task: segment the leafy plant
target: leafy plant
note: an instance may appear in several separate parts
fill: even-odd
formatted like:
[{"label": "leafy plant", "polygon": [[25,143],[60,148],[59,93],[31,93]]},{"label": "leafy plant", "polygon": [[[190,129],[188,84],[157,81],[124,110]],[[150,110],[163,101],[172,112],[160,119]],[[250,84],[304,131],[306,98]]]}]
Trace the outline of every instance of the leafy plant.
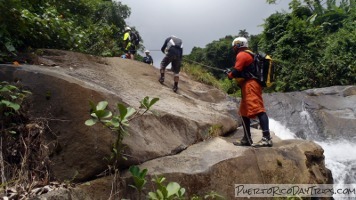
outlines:
[{"label": "leafy plant", "polygon": [[[91,118],[85,121],[85,125],[92,126],[98,123],[102,124],[116,134],[116,139],[112,146],[111,154],[108,160],[109,164],[108,166],[109,170],[113,170],[113,178],[112,189],[111,194],[109,199],[116,198],[115,196],[119,194],[119,184],[118,180],[120,179],[119,172],[119,161],[122,159],[127,159],[124,155],[124,149],[123,140],[125,136],[129,135],[126,129],[129,125],[130,121],[146,113],[160,98],[152,98],[146,97],[140,101],[140,106],[138,111],[131,107],[128,107],[120,103],[117,104],[118,114],[114,114],[109,110],[107,109],[108,105],[108,101],[102,101],[95,105],[92,101],[89,102],[91,109]],[[139,168],[132,167],[131,169],[136,178],[134,187],[141,193],[144,186],[146,182],[144,178],[147,172],[147,170],[140,171]],[[143,112],[139,111],[143,110]]]},{"label": "leafy plant", "polygon": [[225,198],[221,195],[214,191],[211,191],[211,192],[205,195],[204,198],[205,199],[211,199],[224,200]]},{"label": "leafy plant", "polygon": [[[151,200],[161,200],[182,199],[186,199],[185,196],[185,188],[182,188],[179,184],[175,182],[171,182],[166,185],[162,184],[166,179],[167,178],[160,176],[162,177],[155,177],[154,179],[150,180],[155,183],[157,188],[155,192],[149,192],[147,197]],[[141,199],[141,193],[142,195],[144,189],[147,182],[146,177],[148,171],[147,169],[139,170],[141,169],[137,166],[130,166],[129,170],[133,178],[134,184],[135,185],[128,185],[131,187],[135,188],[138,192],[138,199]],[[204,198],[194,195],[189,199],[191,200],[214,199],[222,200],[226,198],[213,191],[211,191],[211,192],[205,195]]]},{"label": "leafy plant", "polygon": [[31,94],[29,91],[20,89],[17,87],[8,83],[9,82],[1,82],[0,85],[0,109],[5,116],[12,114],[20,109],[20,105],[24,98],[29,94]]},{"label": "leafy plant", "polygon": [[[31,94],[32,93],[28,91],[20,88],[5,81],[4,81],[0,83],[0,121],[2,126],[0,127],[4,128],[9,127],[8,130],[0,130],[1,132],[6,131],[12,134],[13,134],[17,133],[13,130],[11,130],[11,125],[14,123],[5,123],[5,122],[10,119],[8,118],[14,115],[18,112],[24,99],[27,95]],[[6,127],[2,124],[7,124],[7,126]]]},{"label": "leafy plant", "polygon": [[[25,98],[32,94],[18,85],[19,84],[14,85],[4,81],[5,82],[0,82],[0,168],[2,191],[1,196],[18,196],[15,198],[30,199],[30,191],[36,187],[48,184],[50,179],[49,166],[49,158],[48,145],[44,143],[44,137],[46,130],[44,122],[38,119],[30,119],[26,114],[26,106],[30,102],[25,102]],[[8,188],[17,188],[9,192]]]},{"label": "leafy plant", "polygon": [[142,172],[138,166],[130,166],[129,170],[133,177],[134,183],[134,185],[130,185],[128,186],[132,187],[138,191],[139,195],[140,198],[141,196],[141,195],[146,183],[147,183],[146,176],[148,170],[147,169],[143,169]]},{"label": "leafy plant", "polygon": [[122,35],[126,25],[125,19],[129,17],[131,12],[129,7],[117,1],[88,0],[76,1],[44,0],[39,1],[27,0],[7,0],[5,1],[0,1],[0,11],[1,15],[0,20],[0,60],[12,61],[11,57],[15,57],[18,50],[22,50],[30,48],[46,48],[70,50],[104,56],[112,56],[119,53],[120,49],[120,45],[118,42],[118,35]]},{"label": "leafy plant", "polygon": [[117,104],[117,108],[119,112],[116,116],[111,111],[107,109],[108,103],[107,101],[101,101],[96,105],[90,101],[91,113],[91,118],[85,121],[85,125],[89,126],[93,126],[97,123],[101,123],[115,133],[117,137],[113,145],[112,149],[112,153],[109,160],[114,166],[118,165],[118,161],[122,158],[127,159],[124,155],[124,146],[122,142],[125,136],[129,135],[125,129],[129,126],[129,122],[135,118],[141,116],[147,112],[160,98],[152,98],[146,97],[140,101],[141,104],[140,109],[143,109],[143,112],[137,111],[131,107],[127,107],[120,103]]},{"label": "leafy plant", "polygon": [[149,199],[152,200],[165,200],[180,199],[184,199],[185,189],[186,188],[182,188],[177,182],[171,182],[166,185],[163,184],[163,182],[167,179],[163,177],[157,177],[151,180],[156,183],[157,188],[156,192],[149,192],[148,195]]}]

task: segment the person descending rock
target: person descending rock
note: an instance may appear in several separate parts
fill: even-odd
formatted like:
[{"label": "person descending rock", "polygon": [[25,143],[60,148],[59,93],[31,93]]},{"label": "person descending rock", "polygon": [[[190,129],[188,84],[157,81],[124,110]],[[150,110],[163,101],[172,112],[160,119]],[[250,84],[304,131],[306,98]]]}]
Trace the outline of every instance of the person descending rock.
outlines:
[{"label": "person descending rock", "polygon": [[143,62],[149,64],[149,65],[153,65],[153,59],[151,55],[150,56],[150,51],[149,50],[145,50],[145,55],[147,55],[143,58]]},{"label": "person descending rock", "polygon": [[[244,130],[244,134],[243,138],[239,141],[234,142],[235,145],[243,146],[266,147],[270,147],[273,145],[269,129],[269,119],[266,113],[262,96],[262,87],[258,81],[254,77],[250,71],[251,67],[254,63],[254,59],[252,55],[246,51],[252,51],[248,50],[248,42],[246,38],[242,37],[238,37],[233,40],[232,44],[233,50],[236,56],[235,64],[232,70],[227,72],[229,80],[234,78],[241,89],[242,97],[240,104],[239,113],[242,118],[242,122]],[[251,138],[250,127],[250,119],[256,118],[258,117],[262,131],[263,136],[261,140],[257,143],[253,143]]]},{"label": "person descending rock", "polygon": [[161,75],[159,81],[162,85],[164,83],[164,79],[165,71],[166,67],[171,63],[171,70],[173,71],[174,75],[174,84],[173,88],[172,88],[175,93],[178,89],[179,75],[181,64],[182,57],[183,53],[183,43],[181,39],[177,37],[172,35],[166,39],[161,49],[161,51],[165,54],[166,54],[162,61],[161,62],[160,67],[160,71]]}]

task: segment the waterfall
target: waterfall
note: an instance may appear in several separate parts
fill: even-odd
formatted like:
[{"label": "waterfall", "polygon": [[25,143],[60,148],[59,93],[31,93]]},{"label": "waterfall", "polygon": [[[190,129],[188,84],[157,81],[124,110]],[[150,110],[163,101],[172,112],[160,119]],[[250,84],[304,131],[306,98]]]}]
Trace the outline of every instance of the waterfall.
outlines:
[{"label": "waterfall", "polygon": [[310,140],[317,140],[318,136],[318,131],[313,119],[308,112],[305,107],[304,98],[302,101],[302,111],[300,112],[301,122],[302,122],[301,127],[303,127],[305,133],[307,133],[306,138]]},{"label": "waterfall", "polygon": [[[353,141],[341,139],[337,140],[333,139],[333,140],[318,141],[314,139],[316,129],[314,124],[308,112],[304,110],[300,113],[301,117],[306,120],[303,123],[304,128],[309,130],[307,137],[310,140],[312,140],[318,144],[324,149],[325,161],[326,167],[331,170],[335,186],[339,185],[348,184],[356,184],[356,153]],[[270,118],[269,121],[270,130],[274,132],[279,138],[284,139],[297,139],[296,135],[286,127],[279,122],[275,120]],[[345,199],[344,197],[339,199]],[[313,136],[309,135],[312,134]]]}]

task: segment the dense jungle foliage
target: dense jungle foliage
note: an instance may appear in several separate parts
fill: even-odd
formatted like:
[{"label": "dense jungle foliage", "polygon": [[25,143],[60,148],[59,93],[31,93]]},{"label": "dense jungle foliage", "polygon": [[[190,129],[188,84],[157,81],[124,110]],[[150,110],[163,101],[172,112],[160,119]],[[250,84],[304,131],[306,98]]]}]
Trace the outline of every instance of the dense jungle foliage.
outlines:
[{"label": "dense jungle foliage", "polygon": [[[219,80],[228,93],[234,93],[239,89],[226,79],[225,74],[212,68],[203,68],[201,64],[223,69],[232,67],[234,62],[234,56],[231,49],[231,43],[234,37],[239,36],[249,37],[251,50],[268,53],[275,60],[277,81],[270,90],[277,91],[292,91],[318,87],[355,84],[356,70],[355,56],[356,40],[356,4],[354,0],[292,0],[290,4],[291,13],[277,12],[265,19],[263,33],[256,35],[250,35],[246,30],[242,30],[235,36],[229,35],[207,44],[205,48],[194,47],[191,53],[185,56],[185,66],[193,67],[198,66],[193,62],[200,63],[200,68]],[[109,0],[69,0],[65,1],[55,0],[0,0],[0,62],[10,62],[21,52],[27,52],[39,48],[48,48],[70,50],[102,56],[118,56],[122,54],[121,38],[126,25],[125,21],[131,14],[130,8],[119,1]],[[267,0],[267,2],[273,4],[276,0]]]},{"label": "dense jungle foliage", "polygon": [[0,62],[8,61],[12,57],[18,52],[22,52],[33,49],[40,48],[47,48],[69,50],[98,55],[103,56],[118,56],[121,49],[120,39],[124,31],[125,23],[125,19],[129,17],[131,13],[130,8],[118,1],[104,0],[68,0],[64,1],[60,0],[0,0]]},{"label": "dense jungle foliage", "polygon": [[[194,47],[190,55],[186,56],[186,61],[193,61],[201,63],[205,65],[223,69],[232,67],[234,63],[234,57],[231,46],[232,40],[238,36],[242,36],[246,37],[250,40],[249,45],[254,52],[265,52],[273,57],[276,67],[276,72],[277,80],[275,86],[269,90],[280,91],[293,91],[319,87],[325,87],[335,85],[348,85],[355,84],[356,80],[356,64],[355,60],[356,44],[356,4],[354,0],[340,0],[342,1],[328,0],[321,1],[317,0],[294,0],[289,4],[292,11],[291,13],[274,13],[265,20],[263,33],[256,35],[249,35],[246,30],[242,30],[235,36],[226,36],[217,41],[210,42],[205,48]],[[204,68],[214,76],[226,83],[225,76],[222,72],[211,68]],[[237,90],[229,87],[230,93],[234,93]],[[274,3],[274,0],[270,0],[269,3]]]}]

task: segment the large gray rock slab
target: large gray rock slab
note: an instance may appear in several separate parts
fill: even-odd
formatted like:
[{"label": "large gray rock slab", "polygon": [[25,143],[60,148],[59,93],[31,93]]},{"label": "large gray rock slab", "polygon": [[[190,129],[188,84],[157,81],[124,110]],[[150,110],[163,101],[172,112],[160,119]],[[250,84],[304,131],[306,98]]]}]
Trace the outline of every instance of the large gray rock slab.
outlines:
[{"label": "large gray rock slab", "polygon": [[123,168],[159,157],[175,154],[189,146],[210,137],[212,127],[218,127],[214,134],[221,135],[236,129],[237,121],[231,113],[235,108],[235,104],[229,100],[226,94],[212,87],[193,81],[182,73],[178,93],[173,93],[170,86],[173,82],[173,74],[167,71],[166,86],[158,83],[159,69],[140,62],[118,58],[102,58],[70,52],[53,50],[45,56],[47,62],[52,59],[51,66],[33,65],[24,65],[20,66],[2,65],[0,69],[0,81],[16,82],[32,92],[30,99],[32,105],[29,111],[32,120],[43,120],[47,122],[50,132],[47,136],[47,142],[51,152],[52,174],[58,180],[68,180],[81,181],[93,179],[108,168],[104,158],[110,156],[111,146],[115,139],[115,135],[107,129],[99,125],[88,127],[83,124],[89,117],[89,100],[96,102],[107,100],[112,111],[117,111],[116,104],[121,103],[139,110],[140,102],[145,96],[161,98],[153,108],[156,114],[148,113],[141,117],[130,122],[129,133],[131,134],[124,139],[124,144],[128,146],[125,150],[128,160],[121,163]]},{"label": "large gray rock slab", "polygon": [[[139,165],[140,169],[147,169],[148,171],[146,188],[144,192],[146,195],[142,195],[141,199],[147,199],[147,194],[150,191],[155,191],[154,183],[150,180],[157,176],[162,176],[166,178],[165,185],[171,182],[178,182],[182,187],[186,189],[187,199],[195,195],[203,196],[214,191],[228,199],[235,199],[235,184],[311,184],[315,183],[322,184],[332,184],[332,176],[330,171],[325,166],[323,153],[323,149],[314,142],[302,140],[281,140],[274,136],[274,147],[261,148],[245,147],[238,147],[233,145],[232,141],[242,136],[242,130],[238,130],[233,136],[225,137],[217,137],[195,144],[178,154],[154,159]],[[107,176],[82,184],[71,190],[71,198],[73,199],[80,194],[85,195],[87,199],[109,199],[110,195],[113,195],[112,185],[118,180],[113,176]],[[122,181],[117,185],[120,192],[114,197],[118,199],[140,199],[137,192],[127,185],[134,183],[130,173],[126,171],[122,175]],[[261,136],[260,130],[252,130],[253,139],[257,141]]]}]

